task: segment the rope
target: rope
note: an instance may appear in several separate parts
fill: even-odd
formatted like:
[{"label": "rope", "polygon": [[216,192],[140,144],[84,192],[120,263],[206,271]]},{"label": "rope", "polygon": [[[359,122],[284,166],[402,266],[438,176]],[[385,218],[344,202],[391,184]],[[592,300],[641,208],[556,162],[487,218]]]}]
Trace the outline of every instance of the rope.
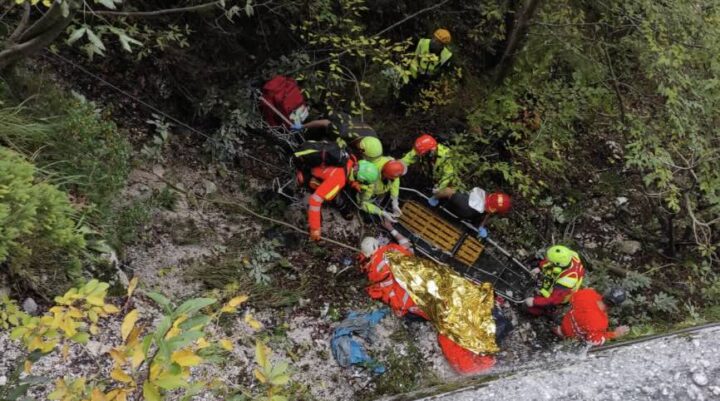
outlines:
[{"label": "rope", "polygon": [[[234,201],[223,199],[213,199],[206,197],[200,197],[200,199],[212,204],[231,206],[237,207],[247,214],[262,220],[275,224],[283,226],[305,235],[310,235],[307,231],[289,223],[266,216],[254,211],[245,205],[236,201]],[[180,188],[165,178],[151,171],[142,169],[145,172],[153,175],[162,181],[176,191],[187,197],[189,196],[188,191]],[[359,252],[362,251],[358,248],[330,238],[325,237],[321,237],[321,239],[327,242],[355,252]]]},{"label": "rope", "polygon": [[[76,68],[82,72],[127,97],[165,117],[183,127],[208,139],[212,138],[203,132],[183,122],[152,105],[134,96],[83,67],[60,55],[49,53],[58,59]],[[239,202],[220,199],[211,199],[203,196],[202,199],[210,203],[232,206],[239,208],[247,214],[257,218],[263,220],[286,227],[303,234],[310,235],[307,231],[299,228],[289,223],[268,217],[256,212]],[[176,191],[181,193],[187,197],[188,192],[178,187],[164,178],[148,170],[142,170],[157,177]],[[320,238],[327,242],[360,253],[360,249],[330,238],[324,237]],[[269,166],[276,170],[280,170],[278,167],[248,154],[243,153],[241,156],[249,158]]]}]

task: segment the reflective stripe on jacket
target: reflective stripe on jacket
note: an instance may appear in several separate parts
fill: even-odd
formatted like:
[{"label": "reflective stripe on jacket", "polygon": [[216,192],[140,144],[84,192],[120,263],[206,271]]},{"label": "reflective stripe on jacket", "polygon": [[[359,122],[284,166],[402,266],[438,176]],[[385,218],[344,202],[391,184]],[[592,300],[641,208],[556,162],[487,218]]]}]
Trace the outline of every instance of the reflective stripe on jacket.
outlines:
[{"label": "reflective stripe on jacket", "polygon": [[386,258],[385,254],[389,252],[399,252],[405,255],[409,255],[413,252],[409,247],[397,244],[390,244],[377,249],[364,268],[367,270],[368,278],[373,284],[368,286],[366,290],[371,298],[381,301],[389,306],[397,316],[402,316],[409,312],[428,319],[427,317],[416,305],[408,293],[400,284],[396,282],[392,274]]},{"label": "reflective stripe on jacket", "polygon": [[315,189],[309,200],[308,213],[308,220],[309,228],[313,230],[319,230],[321,227],[321,208],[324,201],[329,201],[335,198],[348,182],[348,172],[352,172],[354,164],[354,160],[348,160],[346,167],[328,166],[320,166],[312,168],[311,173],[314,180],[322,181]]},{"label": "reflective stripe on jacket", "polygon": [[[461,183],[456,175],[452,157],[452,152],[449,147],[442,144],[437,144],[437,153],[434,160],[430,160],[430,172],[435,186],[437,190],[443,189],[449,186],[456,187],[461,187]],[[408,167],[422,159],[418,156],[414,149],[412,149],[403,156],[402,160]]]},{"label": "reflective stripe on jacket", "polygon": [[410,72],[412,77],[416,78],[420,75],[425,75],[430,76],[435,74],[439,67],[444,66],[453,56],[452,52],[445,45],[439,57],[430,51],[431,39],[425,38],[419,40],[415,53],[415,57],[410,64]]},{"label": "reflective stripe on jacket", "polygon": [[[382,176],[374,183],[361,186],[361,191],[358,195],[358,202],[362,210],[370,214],[381,215],[383,210],[374,203],[375,199],[388,193],[388,191],[393,199],[399,197],[400,183],[400,178],[389,180],[384,179]],[[371,161],[382,173],[382,169],[387,162],[394,159],[386,156],[382,156]]]},{"label": "reflective stripe on jacket", "polygon": [[543,260],[540,265],[543,272],[543,282],[540,291],[540,296],[534,297],[534,304],[538,306],[558,305],[567,303],[574,292],[581,288],[585,272],[582,263],[577,255],[571,260],[571,265],[567,268],[558,272],[553,270],[559,268],[551,266],[548,261]]}]

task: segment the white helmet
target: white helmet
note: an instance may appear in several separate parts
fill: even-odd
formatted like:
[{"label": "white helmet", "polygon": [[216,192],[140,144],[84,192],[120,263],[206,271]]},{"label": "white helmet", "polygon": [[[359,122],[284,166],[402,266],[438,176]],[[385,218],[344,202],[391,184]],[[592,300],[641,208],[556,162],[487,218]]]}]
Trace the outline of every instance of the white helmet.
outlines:
[{"label": "white helmet", "polygon": [[371,257],[374,253],[380,246],[380,242],[374,237],[369,237],[369,236],[362,239],[360,247],[362,252],[367,258]]}]

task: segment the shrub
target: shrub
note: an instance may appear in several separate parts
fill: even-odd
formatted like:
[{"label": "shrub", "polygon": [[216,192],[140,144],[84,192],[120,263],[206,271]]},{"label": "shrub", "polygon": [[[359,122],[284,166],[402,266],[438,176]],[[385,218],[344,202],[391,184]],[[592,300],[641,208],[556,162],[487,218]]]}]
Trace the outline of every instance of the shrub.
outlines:
[{"label": "shrub", "polygon": [[85,245],[84,237],[77,231],[72,217],[75,212],[66,194],[53,185],[36,180],[36,168],[18,153],[4,147],[0,147],[0,191],[0,261],[9,268],[10,273],[35,290],[42,293],[53,293],[58,290],[57,283],[68,282],[80,272],[80,254]]}]

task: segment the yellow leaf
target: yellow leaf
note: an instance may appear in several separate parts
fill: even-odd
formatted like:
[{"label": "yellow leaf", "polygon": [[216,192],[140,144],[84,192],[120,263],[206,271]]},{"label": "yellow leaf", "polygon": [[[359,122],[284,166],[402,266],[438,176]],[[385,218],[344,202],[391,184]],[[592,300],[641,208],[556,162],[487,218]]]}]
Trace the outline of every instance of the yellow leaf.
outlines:
[{"label": "yellow leaf", "polygon": [[196,341],[197,348],[199,349],[203,349],[208,347],[211,345],[203,336]]},{"label": "yellow leaf", "polygon": [[108,401],[104,393],[97,388],[94,388],[92,392],[90,401]]},{"label": "yellow leaf", "polygon": [[162,401],[162,398],[158,389],[155,385],[149,382],[145,382],[143,385],[143,396],[146,401]]},{"label": "yellow leaf", "polygon": [[127,383],[132,383],[133,379],[121,369],[117,367],[111,372],[110,376],[114,379],[120,382]]},{"label": "yellow leaf", "polygon": [[220,346],[224,349],[228,351],[232,351],[234,347],[233,346],[232,342],[227,339],[223,339],[219,341]]},{"label": "yellow leaf", "polygon": [[248,300],[248,296],[246,295],[240,295],[242,296],[238,296],[231,299],[227,302],[227,305],[232,307],[235,308]]},{"label": "yellow leaf", "polygon": [[96,335],[98,334],[99,330],[98,326],[96,324],[92,324],[89,330],[91,334]]},{"label": "yellow leaf", "polygon": [[127,296],[128,298],[131,297],[134,291],[137,287],[139,281],[138,277],[134,277],[130,280],[127,291]]},{"label": "yellow leaf", "polygon": [[67,361],[67,360],[69,353],[69,346],[68,344],[64,344],[62,348],[62,353],[63,361]]},{"label": "yellow leaf", "polygon": [[119,308],[114,305],[110,304],[105,304],[102,309],[104,313],[109,314],[114,314],[119,312],[120,310]]},{"label": "yellow leaf", "polygon": [[133,368],[134,369],[135,369],[140,366],[140,365],[145,359],[145,355],[143,351],[141,346],[136,346],[132,354],[131,364]]},{"label": "yellow leaf", "polygon": [[182,331],[180,328],[176,327],[172,327],[167,333],[164,338],[167,339],[173,338],[174,337],[181,333]]},{"label": "yellow leaf", "polygon": [[128,313],[124,319],[121,328],[121,333],[123,341],[125,341],[129,335],[135,324],[138,319],[138,313],[137,309],[135,309]]},{"label": "yellow leaf", "polygon": [[246,313],[244,319],[245,323],[247,323],[251,328],[255,330],[259,330],[263,328],[263,327],[262,323],[255,319],[250,313]]},{"label": "yellow leaf", "polygon": [[142,326],[135,326],[128,336],[126,340],[127,344],[131,346],[139,342],[139,336],[142,330]]},{"label": "yellow leaf", "polygon": [[94,306],[98,306],[102,307],[105,305],[104,300],[104,294],[92,294],[85,298],[87,303]]},{"label": "yellow leaf", "polygon": [[109,353],[111,356],[115,361],[118,366],[120,366],[126,363],[126,359],[124,354],[120,349],[116,348],[109,350]]},{"label": "yellow leaf", "polygon": [[258,381],[259,381],[264,384],[267,380],[265,376],[257,369],[255,369],[254,372],[254,374]]},{"label": "yellow leaf", "polygon": [[74,307],[70,307],[68,310],[68,315],[73,318],[78,319],[83,318],[84,316],[83,312],[80,310]]},{"label": "yellow leaf", "polygon": [[27,360],[24,363],[24,373],[29,374],[31,370],[32,366],[33,365],[31,361]]},{"label": "yellow leaf", "polygon": [[260,341],[258,340],[256,343],[255,358],[257,363],[262,367],[264,367],[268,365],[267,355],[269,351],[268,347]]},{"label": "yellow leaf", "polygon": [[188,367],[197,365],[202,362],[202,358],[198,356],[192,351],[188,349],[182,349],[174,352],[171,356],[171,360],[179,365],[183,367]]},{"label": "yellow leaf", "polygon": [[158,363],[152,363],[151,367],[150,368],[150,374],[149,376],[150,380],[155,380],[159,375],[162,371],[162,365]]}]

